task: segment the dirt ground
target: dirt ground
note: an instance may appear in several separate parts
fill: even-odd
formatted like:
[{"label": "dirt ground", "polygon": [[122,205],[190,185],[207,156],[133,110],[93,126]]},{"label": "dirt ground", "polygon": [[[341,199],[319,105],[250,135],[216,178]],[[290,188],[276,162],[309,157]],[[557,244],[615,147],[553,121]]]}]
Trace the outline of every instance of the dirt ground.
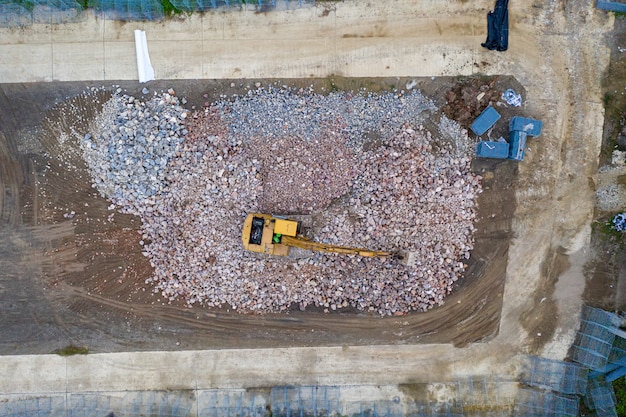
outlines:
[{"label": "dirt ground", "polygon": [[[585,267],[587,282],[584,295],[585,302],[592,306],[613,311],[626,311],[626,253],[624,249],[625,235],[611,230],[609,224],[616,213],[595,209],[591,240],[591,248],[593,255]],[[603,87],[604,93],[605,116],[602,146],[599,162],[601,166],[610,164],[613,149],[626,150],[624,139],[626,138],[626,51],[626,19],[621,16],[616,19],[613,33],[610,39],[611,59]],[[625,185],[624,169],[611,175],[613,183]],[[596,183],[607,180],[600,173],[596,179]]]},{"label": "dirt ground", "polygon": [[[117,213],[109,223],[109,202],[99,197],[91,185],[79,156],[59,159],[58,129],[82,128],[117,85],[134,95],[141,96],[140,86],[128,83],[116,83],[86,97],[80,94],[90,86],[85,83],[1,84],[0,113],[3,137],[1,150],[2,182],[5,186],[2,205],[0,304],[8,314],[0,323],[4,336],[0,344],[0,354],[48,353],[70,344],[89,347],[91,352],[212,348],[435,343],[453,343],[456,347],[490,339],[498,333],[514,203],[517,164],[511,161],[475,160],[472,168],[482,175],[484,192],[480,196],[475,248],[465,276],[443,306],[424,313],[414,313],[401,317],[382,319],[377,316],[347,312],[331,314],[293,311],[286,315],[243,315],[229,311],[164,304],[144,281],[152,270],[141,252],[138,218]],[[199,108],[225,94],[240,93],[257,81],[224,80],[155,82],[148,86],[153,90],[174,88],[178,96],[187,98],[187,108]],[[418,80],[417,87],[441,106],[451,90],[461,87],[475,95],[484,89],[497,98],[509,86],[522,87],[511,77],[445,78]],[[300,86],[314,85],[317,91],[366,88],[372,91],[402,89],[408,79],[356,79],[330,78],[318,80],[291,80],[285,84]],[[446,113],[452,117],[467,111],[471,105],[446,106]],[[513,109],[501,109],[504,115],[522,113]],[[487,105],[488,95],[483,103],[470,104],[477,108]],[[75,113],[85,118],[76,120]]]}]

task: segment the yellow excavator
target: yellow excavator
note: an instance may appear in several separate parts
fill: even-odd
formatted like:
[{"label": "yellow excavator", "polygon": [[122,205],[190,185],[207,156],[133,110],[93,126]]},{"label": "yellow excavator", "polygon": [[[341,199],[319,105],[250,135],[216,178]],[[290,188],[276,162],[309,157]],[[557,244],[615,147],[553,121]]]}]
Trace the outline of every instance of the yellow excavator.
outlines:
[{"label": "yellow excavator", "polygon": [[274,216],[266,214],[254,213],[248,215],[244,223],[242,234],[243,245],[246,250],[266,254],[282,256],[289,256],[291,248],[297,248],[312,251],[330,252],[344,254],[352,254],[367,257],[389,257],[392,253],[380,251],[331,245],[312,241],[302,235],[302,221],[289,219],[281,216]]}]

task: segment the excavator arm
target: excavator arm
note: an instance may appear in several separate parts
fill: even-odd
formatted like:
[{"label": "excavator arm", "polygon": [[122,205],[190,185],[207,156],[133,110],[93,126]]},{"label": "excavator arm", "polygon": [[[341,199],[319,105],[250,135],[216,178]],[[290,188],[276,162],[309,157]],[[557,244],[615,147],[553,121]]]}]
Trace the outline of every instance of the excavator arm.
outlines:
[{"label": "excavator arm", "polygon": [[297,237],[289,236],[281,236],[281,244],[291,247],[295,247],[307,250],[315,251],[357,255],[367,257],[387,257],[391,255],[389,252],[375,251],[366,249],[346,247],[327,244],[316,242],[296,236]]}]

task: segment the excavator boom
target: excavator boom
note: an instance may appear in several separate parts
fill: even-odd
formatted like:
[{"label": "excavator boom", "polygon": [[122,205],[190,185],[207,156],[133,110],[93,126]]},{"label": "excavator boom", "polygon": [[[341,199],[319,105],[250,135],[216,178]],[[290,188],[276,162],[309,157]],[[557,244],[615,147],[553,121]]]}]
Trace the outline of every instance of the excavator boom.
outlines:
[{"label": "excavator boom", "polygon": [[392,255],[388,252],[376,251],[366,249],[346,247],[327,244],[316,242],[298,237],[284,236],[281,239],[281,243],[288,246],[314,251],[328,252],[346,254],[350,254],[368,257],[386,257]]}]

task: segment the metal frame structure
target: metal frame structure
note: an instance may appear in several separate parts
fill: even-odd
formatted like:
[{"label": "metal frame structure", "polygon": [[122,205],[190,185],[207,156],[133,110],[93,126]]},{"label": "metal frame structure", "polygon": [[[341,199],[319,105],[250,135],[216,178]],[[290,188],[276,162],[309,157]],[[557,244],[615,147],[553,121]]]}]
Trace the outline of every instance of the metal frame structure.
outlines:
[{"label": "metal frame structure", "polygon": [[538,357],[530,357],[527,366],[522,375],[521,382],[527,385],[544,389],[564,394],[575,394],[582,395],[586,392],[589,370],[576,363],[559,361]]},{"label": "metal frame structure", "polygon": [[626,339],[626,333],[619,328],[621,320],[617,315],[595,308],[584,306],[582,311],[581,324],[571,351],[571,359],[592,370],[600,371],[607,365],[616,337]]},{"label": "metal frame structure", "polygon": [[527,388],[520,388],[517,395],[513,415],[517,417],[557,416],[562,417],[577,417],[579,411],[578,400],[577,396],[559,394]]},{"label": "metal frame structure", "polygon": [[589,385],[587,393],[583,398],[586,407],[596,413],[597,415],[605,417],[617,417],[616,407],[616,399],[612,384],[604,380],[591,379]]},{"label": "metal frame structure", "polygon": [[330,417],[339,412],[341,408],[340,399],[340,388],[336,386],[304,386],[298,387],[288,386],[271,388],[269,400],[273,416],[296,417],[302,417],[306,416],[317,417]]},{"label": "metal frame structure", "polygon": [[267,408],[267,401],[263,398],[259,398],[253,393],[242,390],[215,389],[211,390],[200,391],[198,395],[198,415],[204,417],[266,417],[270,414]]},{"label": "metal frame structure", "polygon": [[[461,417],[467,416],[510,417],[517,383],[490,377],[475,377],[453,382],[433,384],[449,393],[446,400],[430,401],[425,394],[423,401],[406,396],[403,400],[394,394],[389,395],[371,386],[282,386],[254,389],[215,389],[201,390],[62,393],[35,396],[31,395],[0,395],[0,417],[103,417],[107,416],[126,417],[150,416],[155,417],[301,417]],[[432,384],[422,384],[425,389]]]}]

